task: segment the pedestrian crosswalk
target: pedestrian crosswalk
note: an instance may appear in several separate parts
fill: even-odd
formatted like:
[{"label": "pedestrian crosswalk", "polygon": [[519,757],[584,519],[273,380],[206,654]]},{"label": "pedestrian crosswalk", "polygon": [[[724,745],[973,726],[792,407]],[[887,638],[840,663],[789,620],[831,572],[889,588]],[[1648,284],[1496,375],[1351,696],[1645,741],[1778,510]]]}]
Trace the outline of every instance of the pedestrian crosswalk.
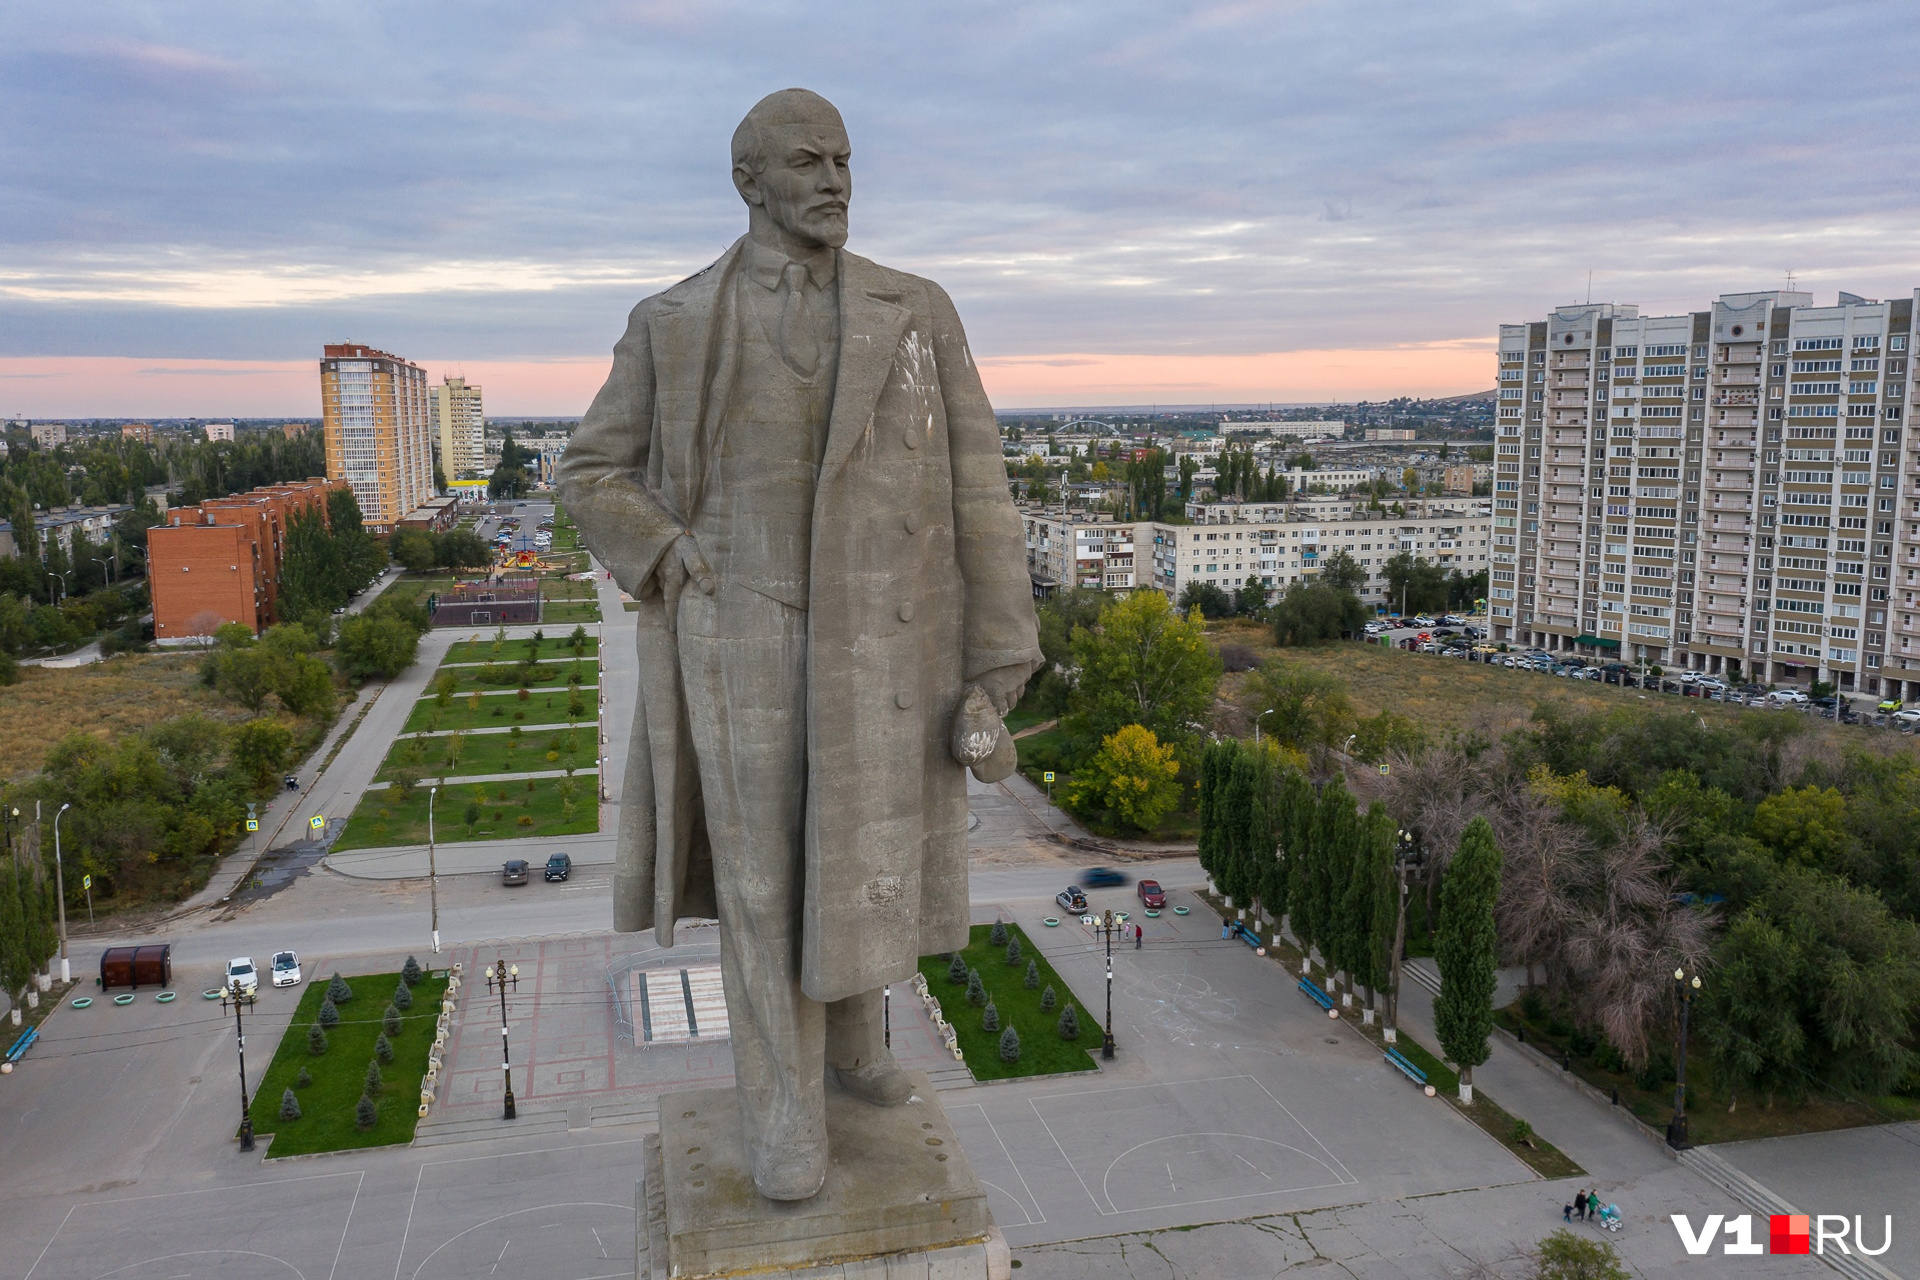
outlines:
[{"label": "pedestrian crosswalk", "polygon": [[636,1012],[636,1040],[643,1045],[683,1042],[695,1039],[712,1040],[727,1039],[729,1026],[718,964],[683,968],[634,969],[627,974],[629,1008]]}]

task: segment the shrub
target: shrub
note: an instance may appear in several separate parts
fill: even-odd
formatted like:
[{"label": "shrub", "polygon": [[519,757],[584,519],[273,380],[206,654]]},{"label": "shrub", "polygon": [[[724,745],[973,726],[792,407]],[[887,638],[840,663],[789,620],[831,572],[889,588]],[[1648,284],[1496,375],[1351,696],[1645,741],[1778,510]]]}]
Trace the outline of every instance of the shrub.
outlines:
[{"label": "shrub", "polygon": [[1000,1030],[1000,1019],[996,1004],[989,998],[982,1015],[982,1029],[990,1033]]},{"label": "shrub", "polygon": [[1509,1142],[1514,1145],[1526,1144],[1533,1135],[1533,1129],[1529,1122],[1523,1119],[1515,1119],[1510,1127]]},{"label": "shrub", "polygon": [[395,1006],[390,1004],[384,1012],[382,1024],[384,1036],[396,1036],[400,1034],[403,1026],[401,1014]]},{"label": "shrub", "polygon": [[1587,1058],[1594,1053],[1600,1042],[1599,1037],[1590,1029],[1583,1027],[1576,1027],[1569,1037],[1568,1048],[1574,1057]]},{"label": "shrub", "polygon": [[1618,1255],[1609,1243],[1574,1233],[1563,1227],[1552,1232],[1537,1246],[1534,1255],[1535,1267],[1534,1280],[1631,1280],[1631,1274],[1621,1263]]},{"label": "shrub", "polygon": [[357,1128],[364,1131],[372,1129],[378,1120],[378,1105],[374,1099],[363,1094],[357,1102],[355,1112]]},{"label": "shrub", "polygon": [[402,979],[408,987],[416,985],[422,980],[424,973],[417,960],[413,955],[408,955],[401,972]]},{"label": "shrub", "polygon": [[348,1002],[352,997],[351,988],[338,972],[334,972],[327,989],[327,999],[337,1006]]},{"label": "shrub", "polygon": [[956,985],[966,983],[968,979],[968,967],[961,953],[956,951],[951,956],[948,968],[948,980]]},{"label": "shrub", "polygon": [[310,1026],[308,1034],[308,1050],[311,1055],[316,1056],[322,1055],[327,1051],[328,1045],[327,1037],[321,1025],[317,1022]]},{"label": "shrub", "polygon": [[331,998],[324,998],[320,1007],[317,1019],[318,1026],[329,1027],[337,1025],[339,1021],[339,1016],[336,1005]]},{"label": "shrub", "polygon": [[1043,1012],[1051,1012],[1055,1009],[1057,1002],[1057,995],[1049,983],[1041,994],[1040,1006]]},{"label": "shrub", "polygon": [[987,1001],[983,982],[977,969],[969,970],[966,997],[969,1003],[977,1007],[984,1005]]},{"label": "shrub", "polygon": [[996,920],[990,931],[989,940],[995,947],[1003,947],[1009,944],[1009,934],[1004,921]]},{"label": "shrub", "polygon": [[1011,1064],[1019,1061],[1021,1049],[1019,1036],[1014,1026],[1009,1024],[1002,1033],[999,1042],[999,1055],[1002,1062]]},{"label": "shrub", "polygon": [[530,814],[522,813],[516,822],[519,827],[530,828],[534,826],[534,820]]},{"label": "shrub", "polygon": [[386,1034],[384,1033],[377,1037],[374,1048],[376,1063],[383,1065],[389,1065],[393,1062],[395,1053],[391,1043]]},{"label": "shrub", "polygon": [[1072,1002],[1068,1002],[1063,1009],[1057,1024],[1058,1033],[1062,1039],[1070,1041],[1077,1040],[1080,1030],[1078,1015]]},{"label": "shrub", "polygon": [[1009,967],[1018,967],[1023,957],[1021,947],[1018,939],[1012,939],[1006,945],[1006,962]]},{"label": "shrub", "polygon": [[1537,1024],[1542,1023],[1548,1012],[1547,1005],[1543,994],[1539,988],[1530,988],[1520,998],[1521,1013],[1527,1021]]},{"label": "shrub", "polygon": [[1617,1047],[1609,1041],[1602,1041],[1592,1056],[1596,1066],[1605,1071],[1616,1073],[1625,1073],[1628,1069],[1629,1065]]},{"label": "shrub", "polygon": [[1142,831],[1150,829],[1177,806],[1182,792],[1176,777],[1180,768],[1172,745],[1162,745],[1152,731],[1136,724],[1126,726],[1105,738],[1098,752],[1077,773],[1067,795],[1071,803],[1111,813],[1122,825]]},{"label": "shrub", "polygon": [[295,1087],[302,1088],[306,1088],[311,1086],[313,1082],[309,1073],[305,1067],[302,1067],[295,1080]]},{"label": "shrub", "polygon": [[278,1116],[281,1121],[294,1121],[300,1119],[301,1111],[293,1088],[288,1088],[283,1091],[283,1096],[280,1106]]},{"label": "shrub", "polygon": [[392,1007],[404,1013],[412,1008],[414,1002],[409,985],[404,980],[397,985],[391,1002]]},{"label": "shrub", "polygon": [[384,1086],[384,1079],[380,1069],[380,1062],[376,1059],[370,1059],[367,1068],[364,1080],[364,1093],[371,1096],[377,1096],[382,1090]]},{"label": "shrub", "polygon": [[1039,973],[1036,960],[1029,960],[1023,983],[1026,990],[1033,990],[1039,988]]}]

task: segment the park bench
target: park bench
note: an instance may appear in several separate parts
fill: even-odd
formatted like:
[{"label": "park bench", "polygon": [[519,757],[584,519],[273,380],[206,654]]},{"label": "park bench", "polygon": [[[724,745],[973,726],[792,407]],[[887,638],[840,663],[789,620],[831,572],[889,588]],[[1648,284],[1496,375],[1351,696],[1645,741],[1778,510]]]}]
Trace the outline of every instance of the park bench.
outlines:
[{"label": "park bench", "polygon": [[1332,1010],[1333,1002],[1330,996],[1323,991],[1310,979],[1303,977],[1298,980],[1297,987],[1324,1010]]},{"label": "park bench", "polygon": [[1242,923],[1235,923],[1233,936],[1257,950],[1265,945],[1259,935]]},{"label": "park bench", "polygon": [[1428,1075],[1395,1048],[1389,1047],[1383,1053],[1388,1064],[1394,1067],[1416,1084],[1424,1086],[1428,1083]]},{"label": "park bench", "polygon": [[4,1061],[9,1064],[16,1063],[36,1040],[38,1036],[38,1028],[34,1027],[27,1030],[22,1036],[18,1038],[4,1056]]}]

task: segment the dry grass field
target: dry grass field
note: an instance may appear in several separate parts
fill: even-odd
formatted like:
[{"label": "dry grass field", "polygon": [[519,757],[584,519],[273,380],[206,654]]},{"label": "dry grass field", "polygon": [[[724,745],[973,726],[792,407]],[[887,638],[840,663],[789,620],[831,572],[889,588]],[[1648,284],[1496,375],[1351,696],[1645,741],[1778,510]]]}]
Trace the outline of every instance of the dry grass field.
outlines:
[{"label": "dry grass field", "polygon": [[69,733],[85,731],[109,740],[168,718],[195,712],[234,723],[250,718],[248,712],[198,684],[199,654],[125,655],[102,663],[71,669],[22,668],[20,683],[0,689],[0,779],[18,779],[36,773],[48,749]]}]

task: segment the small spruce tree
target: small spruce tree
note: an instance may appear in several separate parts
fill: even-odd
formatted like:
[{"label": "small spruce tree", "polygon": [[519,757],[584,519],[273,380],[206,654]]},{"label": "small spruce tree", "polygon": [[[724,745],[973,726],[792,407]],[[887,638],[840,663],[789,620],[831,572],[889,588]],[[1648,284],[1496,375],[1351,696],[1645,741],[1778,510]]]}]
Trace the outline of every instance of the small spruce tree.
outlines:
[{"label": "small spruce tree", "polygon": [[396,1036],[400,1034],[403,1024],[400,1011],[390,1004],[383,1015],[383,1030],[386,1036]]},{"label": "small spruce tree", "polygon": [[357,1127],[362,1130],[370,1130],[378,1122],[378,1105],[374,1099],[363,1094],[357,1102],[355,1112]]},{"label": "small spruce tree", "polygon": [[403,980],[396,987],[391,1003],[393,1007],[403,1012],[410,1010],[414,1002],[409,985]]},{"label": "small spruce tree", "polygon": [[1006,945],[1006,963],[1011,967],[1019,966],[1023,958],[1021,946],[1018,939],[1011,939]]},{"label": "small spruce tree", "polygon": [[1000,1028],[1000,1019],[996,1004],[989,998],[982,1015],[982,1029],[989,1033],[997,1032]]},{"label": "small spruce tree", "polygon": [[968,967],[961,952],[956,951],[951,954],[948,970],[948,980],[957,985],[968,981]]},{"label": "small spruce tree", "polygon": [[414,956],[409,955],[406,960],[401,973],[403,981],[409,986],[415,985],[423,979],[423,970]]},{"label": "small spruce tree", "polygon": [[308,1036],[308,1050],[311,1055],[316,1056],[323,1055],[328,1049],[328,1039],[323,1028],[318,1022],[310,1025]]},{"label": "small spruce tree", "polygon": [[999,1042],[999,1055],[1002,1062],[1011,1064],[1019,1061],[1021,1049],[1020,1039],[1014,1026],[1010,1023],[1001,1034]]},{"label": "small spruce tree", "polygon": [[1040,983],[1040,978],[1036,960],[1029,960],[1024,979],[1024,988],[1030,990],[1038,989]]},{"label": "small spruce tree", "polygon": [[1003,947],[1009,942],[1009,934],[1003,921],[996,920],[990,931],[990,943],[997,947]]},{"label": "small spruce tree", "polygon": [[1057,998],[1054,988],[1049,984],[1043,989],[1040,1001],[1040,1007],[1043,1012],[1051,1012],[1056,1008]]},{"label": "small spruce tree", "polygon": [[328,998],[323,998],[317,1017],[317,1024],[323,1027],[331,1027],[337,1025],[339,1021],[339,1015],[335,1002]]},{"label": "small spruce tree", "polygon": [[284,1090],[278,1114],[280,1121],[287,1122],[298,1120],[302,1113],[293,1089],[288,1088]]},{"label": "small spruce tree", "polygon": [[334,972],[327,988],[327,999],[336,1005],[344,1004],[352,998],[351,988],[339,973]]},{"label": "small spruce tree", "polygon": [[982,979],[977,969],[971,969],[968,975],[966,997],[969,1003],[977,1007],[983,1005],[987,1002],[987,997]]},{"label": "small spruce tree", "polygon": [[378,1064],[392,1064],[395,1054],[391,1042],[384,1033],[377,1037],[374,1048],[375,1057]]},{"label": "small spruce tree", "polygon": [[370,1059],[364,1079],[364,1093],[376,1096],[383,1090],[384,1081],[379,1062],[375,1059]]},{"label": "small spruce tree", "polygon": [[303,1066],[299,1072],[294,1083],[296,1087],[304,1089],[311,1086],[313,1082],[308,1070]]},{"label": "small spruce tree", "polygon": [[1063,1009],[1057,1024],[1058,1032],[1061,1038],[1069,1041],[1076,1040],[1080,1033],[1079,1019],[1073,1002],[1068,1002]]}]

